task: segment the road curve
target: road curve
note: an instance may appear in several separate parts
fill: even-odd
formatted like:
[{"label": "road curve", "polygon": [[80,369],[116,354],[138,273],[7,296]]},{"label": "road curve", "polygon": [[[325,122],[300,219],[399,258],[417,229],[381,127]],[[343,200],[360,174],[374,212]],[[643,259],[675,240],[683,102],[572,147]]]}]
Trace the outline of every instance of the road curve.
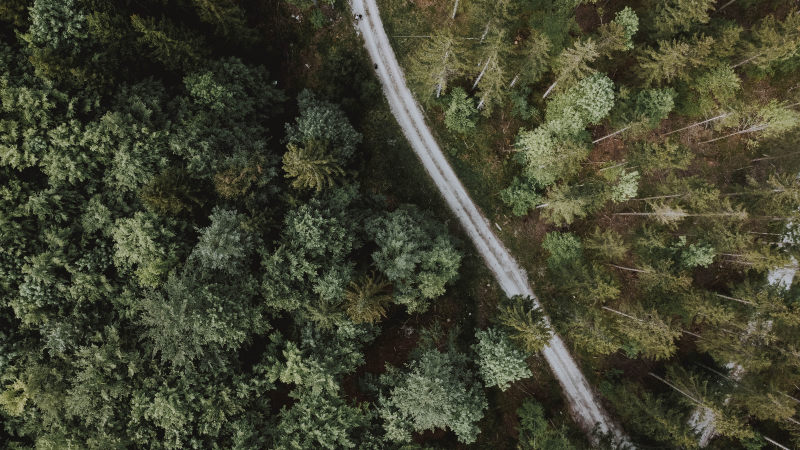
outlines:
[{"label": "road curve", "polygon": [[[507,296],[523,295],[533,299],[535,307],[541,307],[527,281],[527,275],[492,231],[487,220],[473,202],[447,161],[426,124],[421,109],[411,94],[384,29],[375,0],[350,0],[353,13],[363,16],[357,23],[370,58],[377,67],[377,72],[392,111],[408,140],[449,207],[458,219]],[[583,430],[588,433],[596,429],[604,433],[610,433],[618,443],[627,444],[628,440],[604,410],[594,392],[559,336],[555,334],[543,351],[543,355],[563,390],[572,415]]]}]

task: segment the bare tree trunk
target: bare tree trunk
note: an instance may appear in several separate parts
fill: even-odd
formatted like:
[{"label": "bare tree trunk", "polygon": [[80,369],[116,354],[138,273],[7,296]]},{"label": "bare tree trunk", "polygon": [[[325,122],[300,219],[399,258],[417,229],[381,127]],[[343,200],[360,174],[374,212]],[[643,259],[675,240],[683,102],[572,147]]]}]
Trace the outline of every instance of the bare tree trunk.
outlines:
[{"label": "bare tree trunk", "polygon": [[673,389],[696,403],[702,407],[706,407],[704,403],[685,392],[666,380],[658,376],[651,372],[648,374],[657,379]]},{"label": "bare tree trunk", "polygon": [[593,141],[592,140],[592,144],[602,141],[608,138],[612,137],[625,131],[630,128],[631,128],[632,124],[622,129],[602,137]]},{"label": "bare tree trunk", "polygon": [[716,10],[715,13],[718,13],[726,8],[732,4],[736,2],[736,0],[731,0]]},{"label": "bare tree trunk", "polygon": [[598,168],[598,172],[602,172],[603,171],[612,169],[618,167],[623,166],[627,164],[627,161],[623,161],[619,163],[612,166],[606,167],[599,169]]},{"label": "bare tree trunk", "polygon": [[[449,56],[450,50],[447,50],[443,58],[442,62],[444,66],[439,78],[441,79],[445,77],[446,71],[446,62]],[[439,99],[442,88],[442,86],[440,82],[437,87],[437,91],[436,95]]]},{"label": "bare tree trunk", "polygon": [[706,120],[689,125],[682,128],[665,133],[663,136],[666,136],[678,132],[691,128],[702,125],[706,123],[727,117],[733,113],[729,112],[711,118]]},{"label": "bare tree trunk", "polygon": [[759,124],[740,131],[723,136],[709,140],[699,142],[699,144],[709,143],[724,139],[730,137],[737,135],[760,131],[764,130],[764,129],[768,128],[768,124]]},{"label": "bare tree trunk", "polygon": [[744,304],[751,305],[755,306],[756,304],[752,302],[745,300],[740,299],[716,293],[713,294],[716,296],[722,298],[739,302]]},{"label": "bare tree trunk", "polygon": [[744,60],[743,60],[736,64],[731,66],[731,68],[736,68],[747,63],[760,56],[761,56],[761,53],[758,53]]},{"label": "bare tree trunk", "polygon": [[559,80],[557,79],[551,84],[543,95],[542,97],[543,99],[546,98],[555,87],[557,84]]},{"label": "bare tree trunk", "polygon": [[489,29],[489,23],[487,23],[483,33],[480,39],[480,43],[482,43],[488,33]]},{"label": "bare tree trunk", "polygon": [[621,266],[615,264],[611,264],[609,263],[610,266],[623,270],[635,272],[640,273],[652,273],[649,271],[640,269],[632,268]]},{"label": "bare tree trunk", "polygon": [[768,160],[777,159],[785,157],[792,156],[798,154],[800,154],[800,152],[792,152],[784,155],[774,156],[765,157],[753,159],[752,158],[751,162],[756,162],[764,160]]},{"label": "bare tree trunk", "polygon": [[652,200],[668,198],[673,198],[682,197],[686,195],[687,194],[670,194],[672,195],[652,196],[653,197],[635,198],[629,200],[634,201],[639,201]]},{"label": "bare tree trunk", "polygon": [[485,96],[483,96],[479,102],[478,106],[477,104],[477,109],[480,110],[481,110],[484,104],[485,100]]},{"label": "bare tree trunk", "polygon": [[511,83],[510,81],[509,89],[514,87],[519,78],[519,74],[518,74],[512,79]]},{"label": "bare tree trunk", "polygon": [[781,444],[766,436],[762,435],[763,438],[767,441],[779,448],[783,450],[790,450],[789,448]]},{"label": "bare tree trunk", "polygon": [[614,313],[633,320],[639,322],[644,322],[644,320],[638,318],[627,314],[617,310],[610,308],[606,306],[602,306],[601,308]]},{"label": "bare tree trunk", "polygon": [[451,18],[452,19],[454,19],[456,14],[457,9],[459,4],[459,0],[455,0],[455,3],[452,11]]},{"label": "bare tree trunk", "polygon": [[485,73],[486,70],[492,58],[491,55],[487,60],[482,70],[476,79],[472,87],[472,90],[474,90]]}]

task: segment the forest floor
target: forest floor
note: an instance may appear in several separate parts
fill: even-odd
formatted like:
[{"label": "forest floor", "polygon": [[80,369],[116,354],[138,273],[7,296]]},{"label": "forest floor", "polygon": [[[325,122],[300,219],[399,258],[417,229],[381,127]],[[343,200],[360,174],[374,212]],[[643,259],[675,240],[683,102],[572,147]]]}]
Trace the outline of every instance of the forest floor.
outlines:
[{"label": "forest floor", "polygon": [[[478,209],[453,171],[424,121],[422,112],[405,83],[404,77],[385,32],[374,0],[352,0],[353,13],[364,15],[357,25],[362,34],[370,57],[377,66],[377,71],[394,114],[409,141],[450,208],[459,220],[505,292],[509,297],[519,295],[529,297],[538,303],[527,281],[527,274],[517,263],[492,231],[488,221]],[[570,409],[579,425],[587,433],[596,428],[601,432],[610,432],[619,440],[624,439],[623,434],[606,413],[583,374],[558,335],[554,335],[543,351],[545,359],[564,390]]]}]

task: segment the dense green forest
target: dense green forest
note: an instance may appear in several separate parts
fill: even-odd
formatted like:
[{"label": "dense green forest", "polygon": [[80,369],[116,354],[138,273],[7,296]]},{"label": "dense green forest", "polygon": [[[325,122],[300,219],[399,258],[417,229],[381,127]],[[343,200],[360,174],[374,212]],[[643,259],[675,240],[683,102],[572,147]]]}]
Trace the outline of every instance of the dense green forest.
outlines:
[{"label": "dense green forest", "polygon": [[796,413],[800,399],[800,289],[792,279],[798,256],[797,224],[800,201],[800,15],[796,2],[747,0],[533,1],[471,1],[379,0],[383,17],[410,84],[461,178],[533,276],[534,285],[557,329],[578,353],[612,413],[639,444],[658,448],[729,447],[761,448],[774,441],[791,448],[800,447],[800,428]]},{"label": "dense green forest", "polygon": [[[536,441],[568,446],[583,439],[569,424],[547,370],[530,364],[548,331],[514,299],[504,299],[453,224],[392,119],[343,3],[212,0],[7,0],[0,7],[0,448],[232,448],[327,449],[478,445],[537,447]],[[507,312],[503,322],[493,320],[499,302]],[[536,387],[516,383],[537,375]]]},{"label": "dense green forest", "polygon": [[[279,449],[466,448],[567,449],[606,445],[603,438],[590,443],[572,424],[558,387],[538,354],[550,332],[525,298],[504,298],[446,209],[395,124],[353,25],[353,14],[343,0],[2,0],[0,9],[0,448],[275,448]],[[464,184],[530,273],[536,291],[608,408],[635,444],[644,448],[761,448],[771,445],[800,446],[800,288],[795,281],[800,195],[800,10],[787,0],[487,1],[380,0],[381,13],[412,87]]]}]

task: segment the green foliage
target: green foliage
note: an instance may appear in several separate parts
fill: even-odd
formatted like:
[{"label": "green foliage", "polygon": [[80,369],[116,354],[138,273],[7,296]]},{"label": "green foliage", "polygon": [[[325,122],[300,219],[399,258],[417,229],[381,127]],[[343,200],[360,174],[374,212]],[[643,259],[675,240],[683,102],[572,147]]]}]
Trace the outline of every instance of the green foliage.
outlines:
[{"label": "green foliage", "polygon": [[696,24],[704,24],[710,21],[709,13],[714,7],[715,0],[670,0],[665,2],[660,2],[653,12],[653,26],[658,33],[667,36],[675,34],[679,32],[691,30]]},{"label": "green foliage", "polygon": [[531,183],[523,180],[516,176],[511,185],[500,192],[500,198],[507,206],[511,207],[514,215],[519,216],[527,215],[529,210],[541,202],[541,195],[536,193],[535,188]]},{"label": "green foliage", "polygon": [[373,323],[378,321],[386,316],[386,307],[392,300],[392,296],[388,290],[390,284],[380,277],[373,274],[363,276],[357,281],[352,281],[345,293],[347,308],[347,314],[354,323]]},{"label": "green foliage", "polygon": [[498,317],[498,322],[508,329],[508,333],[511,339],[517,343],[521,349],[528,353],[534,353],[540,351],[549,341],[551,337],[550,328],[541,309],[533,305],[533,300],[520,297],[514,297],[501,307]]},{"label": "green foliage", "polygon": [[319,193],[326,188],[334,186],[335,177],[342,176],[344,172],[337,160],[326,154],[326,145],[317,141],[308,141],[303,148],[291,143],[287,147],[287,151],[283,157],[283,169],[286,173],[286,178],[293,178],[291,186],[298,189],[312,189]]},{"label": "green foliage", "polygon": [[601,391],[616,407],[616,411],[631,428],[633,432],[666,445],[682,448],[698,448],[697,438],[689,427],[685,411],[671,406],[665,397],[657,396],[644,390],[639,386],[631,382],[626,382],[613,384],[606,382],[601,385]]},{"label": "green foliage", "polygon": [[562,94],[556,95],[547,106],[546,119],[551,130],[558,136],[574,135],[590,124],[597,124],[608,115],[614,103],[613,82],[605,75],[596,73],[579,81],[575,87]]},{"label": "green foliage", "polygon": [[167,170],[153,177],[141,190],[140,196],[143,202],[148,208],[161,215],[176,216],[185,212],[189,212],[201,202],[201,194],[185,170]]},{"label": "green foliage", "polygon": [[158,285],[163,278],[176,264],[179,256],[176,238],[175,223],[166,219],[161,219],[152,214],[143,212],[138,212],[132,217],[117,220],[111,232],[115,243],[114,260],[118,267],[124,270],[134,270],[142,285],[154,287]]},{"label": "green foliage", "polygon": [[687,242],[686,236],[680,236],[678,241],[670,247],[676,254],[679,266],[685,269],[693,269],[697,267],[706,267],[713,263],[716,253],[713,247],[708,245],[691,243]]},{"label": "green foliage", "polygon": [[525,360],[526,355],[514,346],[504,332],[495,328],[489,328],[485,330],[477,330],[475,336],[477,341],[472,347],[477,355],[477,362],[480,374],[486,387],[496,386],[503,391],[507,390],[513,382],[532,376]]},{"label": "green foliage", "polygon": [[477,422],[483,417],[487,404],[481,387],[475,376],[465,365],[467,360],[465,355],[454,351],[443,353],[436,350],[428,350],[407,365],[407,372],[399,373],[396,368],[381,376],[381,380],[388,390],[379,397],[379,415],[383,418],[387,439],[396,442],[409,442],[413,431],[419,432],[441,428],[450,428],[462,443],[468,444],[475,441],[479,432]]},{"label": "green foliage", "polygon": [[448,129],[459,134],[468,134],[475,126],[477,111],[475,107],[473,99],[469,98],[464,90],[458,87],[451,90],[449,105],[445,111],[445,124]]},{"label": "green foliage", "polygon": [[209,218],[211,222],[209,226],[199,230],[199,240],[191,254],[190,258],[194,259],[202,269],[210,271],[222,271],[234,275],[246,267],[246,259],[252,252],[254,241],[253,237],[243,226],[245,217],[234,211],[221,209],[216,206]]},{"label": "green foliage", "polygon": [[632,39],[638,30],[639,28],[639,19],[635,12],[630,7],[626,7],[615,14],[614,23],[618,24],[623,30],[623,36],[626,49],[633,49],[633,43]]},{"label": "green foliage", "polygon": [[310,91],[304,90],[298,97],[298,104],[300,115],[296,118],[295,123],[286,125],[287,142],[295,144],[303,144],[314,141],[327,143],[330,152],[330,156],[341,164],[347,164],[352,158],[357,146],[362,140],[361,134],[354,130],[340,108],[328,102],[316,99]]},{"label": "green foliage", "polygon": [[327,449],[356,448],[359,441],[358,436],[358,431],[368,426],[371,417],[366,408],[349,406],[338,394],[315,395],[306,390],[295,390],[289,395],[297,400],[290,408],[285,407],[281,410],[276,430],[275,448],[292,449],[323,448]]},{"label": "green foliage", "polygon": [[533,400],[527,399],[520,407],[517,411],[519,418],[519,429],[518,448],[522,450],[533,450],[537,449],[556,450],[572,450],[578,448],[568,439],[566,428],[554,429],[548,422],[544,415],[544,408]]},{"label": "green foliage", "polygon": [[409,78],[421,91],[423,99],[438,98],[442,93],[447,91],[450,80],[461,74],[465,67],[463,60],[463,49],[460,43],[453,35],[452,31],[446,28],[441,28],[434,32],[429,40],[425,40],[417,50],[412,59],[413,63],[409,66]]},{"label": "green foliage", "polygon": [[613,203],[622,203],[636,197],[638,190],[640,176],[638,171],[623,171],[619,177],[616,184],[611,189],[611,194],[610,198]]},{"label": "green foliage", "polygon": [[454,280],[457,275],[462,257],[441,224],[421,214],[416,208],[405,206],[394,211],[372,219],[366,223],[365,229],[369,237],[377,243],[378,249],[371,256],[376,267],[394,286],[394,297],[396,302],[406,306],[411,313],[425,311],[429,305],[429,301],[444,294],[446,284]]},{"label": "green foliage", "polygon": [[137,43],[148,52],[151,58],[170,70],[181,70],[185,71],[197,68],[207,55],[207,48],[203,38],[189,30],[175,24],[164,18],[159,20],[149,17],[142,17],[138,15],[132,15],[130,19],[133,27],[138,34]]},{"label": "green foliage", "polygon": [[551,270],[557,271],[566,269],[578,263],[582,257],[583,247],[579,238],[572,233],[550,232],[545,235],[542,243],[542,247],[549,252],[547,263]]},{"label": "green foliage", "polygon": [[639,92],[636,97],[635,102],[635,115],[643,120],[647,121],[650,127],[654,127],[669,115],[674,107],[675,90],[668,88],[666,89],[646,89]]},{"label": "green foliage", "polygon": [[80,5],[73,0],[34,0],[30,10],[30,28],[28,32],[30,37],[31,43],[37,46],[46,46],[54,49],[67,51],[69,53],[76,53],[80,47],[81,41],[87,39],[87,24],[85,14]]}]

